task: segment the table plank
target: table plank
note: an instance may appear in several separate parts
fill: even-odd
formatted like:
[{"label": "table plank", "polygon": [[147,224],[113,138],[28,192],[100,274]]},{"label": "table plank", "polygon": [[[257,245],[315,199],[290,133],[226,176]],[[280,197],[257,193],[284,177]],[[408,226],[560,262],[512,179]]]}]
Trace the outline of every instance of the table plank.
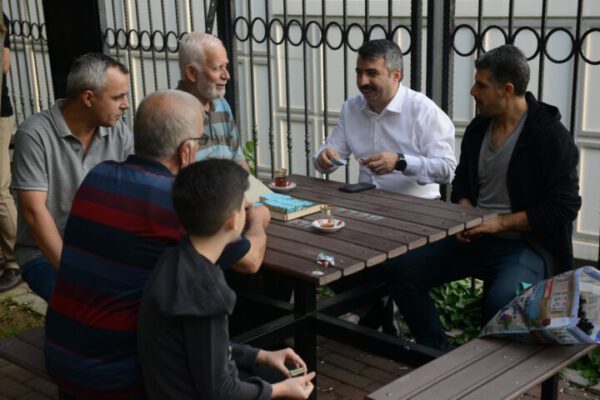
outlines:
[{"label": "table plank", "polygon": [[[487,220],[496,216],[496,213],[494,212],[473,207],[471,208],[467,208],[457,204],[436,199],[424,199],[413,196],[382,190],[377,190],[377,197],[396,199],[402,199],[403,201],[425,205],[432,208],[439,208],[454,211],[464,212],[470,215],[480,217],[484,220]],[[295,182],[300,182],[310,184],[316,184],[321,186],[337,190],[346,183],[331,180],[327,181],[317,178],[298,175],[291,175],[291,180]],[[367,194],[372,194],[373,192],[366,191],[360,193]]]},{"label": "table plank", "polygon": [[328,192],[320,192],[303,189],[302,186],[298,186],[293,192],[293,196],[302,199],[339,206],[346,208],[363,211],[392,218],[439,229],[445,231],[450,235],[457,233],[465,229],[465,224],[460,222],[445,219],[437,217],[418,214],[414,213],[409,210],[399,209],[395,209],[377,202],[369,202],[360,201],[360,197],[351,197],[355,194],[347,194],[351,196],[349,197],[342,192],[333,194]]},{"label": "table plank", "polygon": [[[425,245],[428,241],[426,237],[404,232],[381,226],[352,219],[344,219],[345,227],[341,230],[350,230],[355,231],[365,236],[372,236],[385,239],[405,245],[409,249],[413,249]],[[313,221],[321,218],[320,213],[305,216],[304,219]]]},{"label": "table plank", "polygon": [[[405,253],[409,248],[401,241],[385,239],[381,237],[372,235],[367,235],[363,232],[344,228],[334,233],[335,237],[342,240],[385,253],[387,254],[388,258],[393,258]],[[321,217],[317,212],[316,214],[308,215],[302,219],[296,219],[288,222],[285,224],[306,231],[316,233],[312,225],[312,221]],[[368,268],[373,264],[367,264]],[[328,233],[321,233],[326,235]]]},{"label": "table plank", "polygon": [[[330,186],[323,188],[318,182],[312,181],[307,181],[297,187],[301,190],[306,190],[319,193],[326,193],[331,196],[336,198],[340,197],[368,203],[375,203],[382,206],[386,206],[392,209],[408,210],[416,214],[441,218],[460,223],[464,223],[467,228],[479,225],[482,221],[482,216],[468,214],[466,207],[459,206],[455,209],[448,209],[444,207],[432,207],[431,204],[441,202],[437,200],[418,199],[422,201],[416,201],[414,197],[404,196],[395,193],[371,190],[357,193],[350,193],[342,192]],[[412,199],[408,202],[406,199]]]},{"label": "table plank", "polygon": [[288,239],[299,243],[303,243],[319,247],[326,253],[330,251],[345,254],[350,257],[360,260],[364,260],[366,265],[374,265],[382,262],[387,259],[387,254],[381,251],[362,246],[358,243],[349,243],[342,234],[343,229],[335,233],[315,233],[314,229],[310,226],[310,222],[305,220],[303,224],[293,221],[304,221],[302,220],[295,220],[286,223],[278,221],[272,221],[267,230],[269,237],[273,236]]},{"label": "table plank", "polygon": [[[267,242],[267,248],[276,251],[292,255],[315,262],[320,252],[322,251],[320,247],[313,246],[279,237],[271,236]],[[332,251],[328,251],[327,254],[335,257],[335,268],[341,271],[344,276],[360,271],[366,267],[365,262],[347,256],[342,253]]]},{"label": "table plank", "polygon": [[334,215],[342,217],[366,222],[395,229],[401,234],[405,233],[409,233],[424,237],[430,242],[433,242],[445,238],[447,235],[446,231],[430,227],[399,220],[383,216],[341,207],[335,207]]},{"label": "table plank", "polygon": [[[271,250],[265,252],[263,264],[269,270],[281,273],[285,276],[299,279],[319,286],[328,284],[339,279],[342,275],[340,270],[332,268],[325,268],[314,262],[287,254]],[[314,272],[319,271],[317,276]]]}]

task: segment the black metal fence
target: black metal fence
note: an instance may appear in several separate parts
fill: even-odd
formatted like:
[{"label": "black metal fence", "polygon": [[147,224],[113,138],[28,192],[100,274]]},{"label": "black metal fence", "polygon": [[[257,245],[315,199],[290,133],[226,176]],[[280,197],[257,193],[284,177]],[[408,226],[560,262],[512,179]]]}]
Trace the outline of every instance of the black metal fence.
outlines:
[{"label": "black metal fence", "polygon": [[[581,99],[578,95],[581,62],[590,65],[600,65],[600,59],[592,59],[586,52],[586,44],[596,33],[600,38],[600,26],[584,26],[586,19],[583,12],[585,0],[577,0],[569,3],[576,12],[573,18],[569,18],[564,25],[557,26],[555,22],[549,21],[548,14],[549,0],[543,0],[539,2],[539,12],[538,16],[520,20],[515,14],[516,2],[511,0],[506,3],[507,9],[507,14],[505,18],[500,18],[490,22],[486,20],[484,6],[486,2],[479,0],[475,24],[464,23],[457,26],[452,32],[452,50],[457,56],[465,57],[478,56],[490,48],[485,41],[494,34],[499,35],[502,43],[514,44],[522,48],[529,48],[528,61],[536,60],[538,64],[537,71],[537,88],[529,88],[536,91],[538,99],[544,100],[545,78],[547,63],[560,64],[572,63],[570,82],[570,109],[562,112],[568,111],[569,117],[569,125],[571,133],[575,135],[578,127],[577,120],[580,116],[577,111],[581,104]],[[563,36],[570,45],[565,54],[554,54],[559,46],[553,46],[553,41],[560,40],[559,36]],[[462,49],[456,38],[463,32],[467,32],[471,36],[470,45],[467,49]],[[592,23],[598,24],[597,20]]]},{"label": "black metal fence", "polygon": [[16,122],[19,123],[28,116],[43,109],[49,108],[54,101],[50,64],[48,60],[47,38],[41,1],[30,1],[11,0],[3,2],[3,9],[10,21],[11,65],[7,79],[7,84],[9,88],[9,94],[15,113]]}]

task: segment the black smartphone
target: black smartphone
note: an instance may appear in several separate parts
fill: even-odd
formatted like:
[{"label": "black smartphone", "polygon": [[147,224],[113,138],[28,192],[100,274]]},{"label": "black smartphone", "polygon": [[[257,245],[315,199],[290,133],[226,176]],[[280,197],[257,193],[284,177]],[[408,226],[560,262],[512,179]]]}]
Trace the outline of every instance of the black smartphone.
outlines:
[{"label": "black smartphone", "polygon": [[352,193],[359,192],[371,189],[373,189],[376,187],[374,184],[362,182],[357,183],[344,185],[338,189],[345,192]]}]

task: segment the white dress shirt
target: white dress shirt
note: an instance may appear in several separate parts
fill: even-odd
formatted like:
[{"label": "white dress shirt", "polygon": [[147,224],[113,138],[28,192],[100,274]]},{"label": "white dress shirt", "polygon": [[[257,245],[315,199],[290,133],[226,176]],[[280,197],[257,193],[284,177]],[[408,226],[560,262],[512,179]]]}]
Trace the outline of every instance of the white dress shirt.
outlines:
[{"label": "white dress shirt", "polygon": [[386,174],[378,175],[365,166],[360,165],[359,182],[367,182],[375,184],[377,188],[425,198],[439,198],[439,184],[450,183],[456,166],[455,149],[455,130],[452,121],[432,100],[420,93],[399,85],[399,89],[393,99],[379,115],[371,110],[362,94],[351,97],[344,104],[335,127],[324,143],[313,156],[313,163],[320,172],[333,172],[337,167],[326,169],[320,168],[316,160],[319,154],[327,147],[335,149],[343,160],[353,154],[356,160],[366,159],[375,154],[386,151],[403,153],[407,162],[407,167],[404,172],[394,171]]}]

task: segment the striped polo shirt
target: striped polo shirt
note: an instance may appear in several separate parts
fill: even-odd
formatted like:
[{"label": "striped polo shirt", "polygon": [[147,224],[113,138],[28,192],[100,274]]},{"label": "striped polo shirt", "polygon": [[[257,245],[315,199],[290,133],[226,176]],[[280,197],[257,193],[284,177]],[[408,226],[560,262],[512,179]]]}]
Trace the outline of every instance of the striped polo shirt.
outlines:
[{"label": "striped polo shirt", "polygon": [[240,134],[237,127],[229,104],[225,99],[220,98],[212,102],[211,111],[204,113],[204,125],[205,133],[209,138],[208,143],[199,150],[196,154],[196,161],[211,158],[227,159],[234,161],[246,160],[242,151]]},{"label": "striped polo shirt", "polygon": [[[174,176],[163,164],[132,155],[124,162],[103,162],[91,170],[84,180],[75,197],[65,230],[64,244],[56,287],[50,300],[47,314],[45,353],[47,371],[62,390],[84,399],[131,399],[144,397],[142,375],[137,356],[136,330],[138,309],[145,283],[157,260],[164,250],[175,245],[184,233],[172,206],[171,192]],[[236,246],[230,246],[229,253],[239,253],[229,258],[237,260],[249,250],[249,243],[244,239]]]}]

